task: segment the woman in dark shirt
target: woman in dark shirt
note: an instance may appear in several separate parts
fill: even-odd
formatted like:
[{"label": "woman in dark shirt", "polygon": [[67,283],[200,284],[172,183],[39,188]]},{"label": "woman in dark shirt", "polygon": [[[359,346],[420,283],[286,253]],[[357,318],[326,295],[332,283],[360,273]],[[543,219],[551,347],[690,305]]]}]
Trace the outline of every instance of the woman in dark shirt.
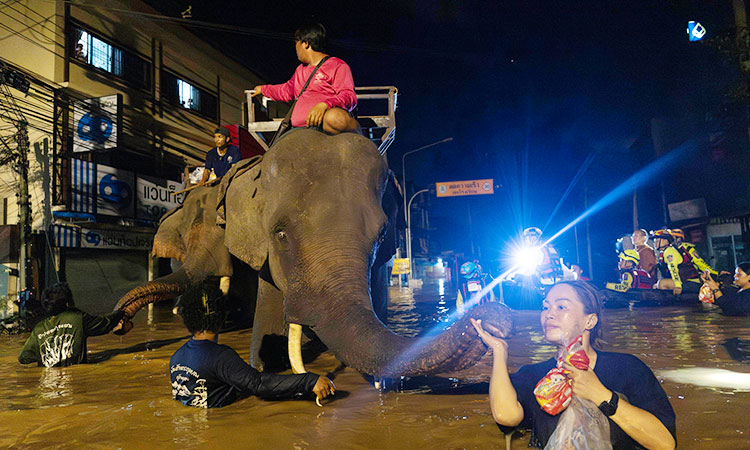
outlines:
[{"label": "woman in dark shirt", "polygon": [[[649,368],[634,355],[598,351],[601,322],[601,298],[593,286],[583,281],[559,282],[549,292],[543,303],[541,322],[546,340],[564,348],[568,337],[582,336],[583,348],[589,360],[589,370],[580,370],[566,363],[564,367],[572,380],[573,395],[595,403],[608,418],[613,449],[673,449],[675,445],[675,415],[665,393]],[[533,392],[535,385],[557,364],[554,358],[544,362],[521,367],[515,374],[509,375],[507,364],[507,344],[504,339],[496,337],[498,330],[491,330],[495,336],[482,328],[481,321],[472,321],[484,343],[492,349],[494,361],[490,384],[490,403],[493,417],[504,431],[520,426],[532,428],[530,446],[543,448],[556,428],[561,414],[551,415],[543,411],[537,402]]]},{"label": "woman in dark shirt", "polygon": [[714,294],[714,303],[722,308],[722,313],[726,315],[735,316],[745,316],[750,315],[750,262],[742,262],[737,265],[734,276],[734,284],[737,288],[721,286],[718,282],[713,280],[707,272],[701,275],[702,281],[711,288]]}]

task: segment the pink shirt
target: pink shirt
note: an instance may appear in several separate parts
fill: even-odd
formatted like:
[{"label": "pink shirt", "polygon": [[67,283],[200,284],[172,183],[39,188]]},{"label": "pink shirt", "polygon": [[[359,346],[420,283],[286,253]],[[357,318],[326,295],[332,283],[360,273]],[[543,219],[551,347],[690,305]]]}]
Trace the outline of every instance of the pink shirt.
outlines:
[{"label": "pink shirt", "polygon": [[[308,113],[312,107],[321,102],[325,102],[329,108],[338,107],[350,111],[357,105],[357,99],[354,90],[353,78],[349,66],[339,58],[330,57],[318,70],[301,97],[299,98],[292,114],[291,124],[295,127],[304,127]],[[291,79],[285,83],[276,85],[261,85],[263,95],[275,101],[290,102],[297,96],[312,72],[316,66],[300,64],[296,69]]]}]

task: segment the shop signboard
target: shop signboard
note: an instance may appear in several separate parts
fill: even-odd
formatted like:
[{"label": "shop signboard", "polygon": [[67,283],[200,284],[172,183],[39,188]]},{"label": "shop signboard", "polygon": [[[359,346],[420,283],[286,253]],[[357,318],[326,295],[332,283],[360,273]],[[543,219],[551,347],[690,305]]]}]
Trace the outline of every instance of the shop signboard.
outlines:
[{"label": "shop signboard", "polygon": [[80,231],[80,248],[114,249],[135,250],[151,250],[154,236],[151,234],[109,230],[91,229],[82,227]]},{"label": "shop signboard", "polygon": [[181,205],[187,193],[176,194],[184,189],[184,183],[150,177],[142,177],[140,176],[136,178],[136,218],[157,221],[167,212]]},{"label": "shop signboard", "polygon": [[103,165],[97,164],[96,213],[115,216],[134,217],[134,175],[132,172]]},{"label": "shop signboard", "polygon": [[96,166],[94,163],[74,158],[70,159],[70,210],[78,212],[90,213],[92,214],[96,212],[96,197],[95,193],[96,187]]},{"label": "shop signboard", "polygon": [[104,96],[73,102],[73,152],[86,152],[94,150],[106,150],[118,147],[118,140],[121,112],[122,98],[120,94]]},{"label": "shop signboard", "polygon": [[480,195],[493,194],[494,190],[493,179],[479,179],[477,180],[472,180],[445,182],[440,182],[436,183],[436,197],[447,197],[473,195]]}]

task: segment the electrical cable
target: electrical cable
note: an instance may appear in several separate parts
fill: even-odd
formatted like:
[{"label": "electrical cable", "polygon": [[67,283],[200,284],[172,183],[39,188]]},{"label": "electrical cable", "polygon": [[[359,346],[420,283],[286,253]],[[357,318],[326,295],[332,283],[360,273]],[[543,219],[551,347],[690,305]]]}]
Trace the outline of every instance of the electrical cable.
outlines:
[{"label": "electrical cable", "polygon": [[[20,20],[11,16],[8,14],[1,11],[0,12],[7,16],[12,18],[26,27],[26,30],[33,31],[37,30],[32,29],[36,26],[39,26],[44,29],[51,32],[55,37],[64,38],[63,34],[58,34],[56,30],[50,29],[45,26],[42,22],[31,17],[26,14],[25,13],[14,8],[9,4],[0,1],[0,5],[4,5],[9,9],[14,11],[23,17],[28,19],[34,23],[30,25],[24,23]],[[51,43],[55,42],[54,40],[37,31],[39,34]],[[50,20],[41,16],[44,22],[46,22]]]}]

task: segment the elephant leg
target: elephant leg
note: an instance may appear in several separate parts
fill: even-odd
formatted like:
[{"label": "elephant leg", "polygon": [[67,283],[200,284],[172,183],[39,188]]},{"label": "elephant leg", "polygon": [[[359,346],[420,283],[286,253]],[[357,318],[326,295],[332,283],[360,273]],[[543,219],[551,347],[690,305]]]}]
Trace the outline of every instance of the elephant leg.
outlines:
[{"label": "elephant leg", "polygon": [[286,333],[283,312],[283,294],[276,288],[264,280],[259,278],[258,293],[250,346],[250,365],[260,371],[269,371],[282,370],[288,366]]}]

